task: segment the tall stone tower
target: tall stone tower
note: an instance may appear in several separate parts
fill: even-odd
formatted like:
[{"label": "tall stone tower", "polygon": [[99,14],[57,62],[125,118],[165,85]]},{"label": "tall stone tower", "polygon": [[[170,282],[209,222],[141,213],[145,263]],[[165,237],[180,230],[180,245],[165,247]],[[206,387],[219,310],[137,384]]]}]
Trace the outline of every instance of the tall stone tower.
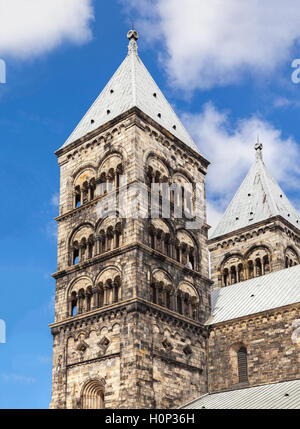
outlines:
[{"label": "tall stone tower", "polygon": [[[200,155],[196,146],[143,64],[137,53],[137,32],[133,30],[128,33],[129,45],[128,55],[95,102],[61,149],[56,152],[61,171],[60,202],[58,221],[58,268],[54,276],[56,283],[55,321],[51,326],[53,338],[53,387],[51,408],[172,408],[207,392],[206,339],[207,333],[205,323],[210,313],[210,281],[208,277],[208,258],[205,189],[205,178],[208,162]],[[156,217],[124,215],[124,206],[128,205],[139,212],[147,213],[151,183],[177,184],[183,191],[185,185],[192,184],[190,195],[184,199],[184,206],[190,213],[198,203],[203,226],[188,230],[185,216],[174,217],[175,209],[181,202],[176,192],[170,192],[171,216]],[[115,211],[112,202],[129,188],[128,194],[122,204],[118,203]],[[200,188],[201,202],[197,203],[195,195],[196,182]],[[139,198],[145,189],[147,198]],[[162,198],[161,194],[157,201],[158,208]]]},{"label": "tall stone tower", "polygon": [[255,145],[256,159],[248,174],[241,185],[209,240],[209,247],[211,258],[211,270],[215,288],[226,286],[299,264],[300,246],[300,217],[263,162],[262,150],[263,146],[259,142]]}]

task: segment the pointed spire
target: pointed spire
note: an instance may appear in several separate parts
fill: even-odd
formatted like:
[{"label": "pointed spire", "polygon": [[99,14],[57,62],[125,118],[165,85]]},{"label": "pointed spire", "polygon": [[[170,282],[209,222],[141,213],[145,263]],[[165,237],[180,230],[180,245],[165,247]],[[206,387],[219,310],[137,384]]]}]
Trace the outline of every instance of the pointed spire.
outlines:
[{"label": "pointed spire", "polygon": [[257,137],[257,141],[254,147],[256,151],[256,158],[258,159],[262,159],[262,153],[263,145],[259,140],[259,134]]},{"label": "pointed spire", "polygon": [[127,34],[127,38],[129,39],[128,54],[135,53],[137,54],[138,49],[137,40],[139,39],[139,35],[137,31],[134,30],[134,24],[132,24],[132,30],[130,30]]},{"label": "pointed spire", "polygon": [[243,182],[233,198],[221,220],[210,236],[211,239],[224,235],[269,219],[276,216],[280,216],[300,230],[300,216],[288,199],[277,182],[273,177],[262,160],[262,150],[263,146],[258,137],[255,145],[256,155],[256,159]]},{"label": "pointed spire", "polygon": [[134,27],[127,34],[129,41],[129,53],[107,84],[101,93],[64,144],[64,148],[69,144],[78,140],[133,108],[136,107],[165,129],[199,154],[199,150],[191,137],[153,79],[149,72],[143,63],[137,52],[137,41],[140,37]]}]

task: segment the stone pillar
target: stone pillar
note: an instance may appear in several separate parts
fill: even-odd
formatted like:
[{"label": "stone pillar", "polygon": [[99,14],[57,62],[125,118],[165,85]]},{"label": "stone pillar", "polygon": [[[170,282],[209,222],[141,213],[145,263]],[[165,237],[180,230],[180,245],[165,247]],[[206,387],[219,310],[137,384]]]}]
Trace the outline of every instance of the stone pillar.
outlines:
[{"label": "stone pillar", "polygon": [[163,304],[166,308],[167,306],[167,286],[164,286],[163,289]]},{"label": "stone pillar", "polygon": [[193,318],[193,314],[192,303],[192,297],[189,296],[188,299],[188,313],[189,313],[188,317]]},{"label": "stone pillar", "polygon": [[96,287],[92,289],[93,294],[92,297],[92,309],[97,309],[99,306],[99,289]]}]

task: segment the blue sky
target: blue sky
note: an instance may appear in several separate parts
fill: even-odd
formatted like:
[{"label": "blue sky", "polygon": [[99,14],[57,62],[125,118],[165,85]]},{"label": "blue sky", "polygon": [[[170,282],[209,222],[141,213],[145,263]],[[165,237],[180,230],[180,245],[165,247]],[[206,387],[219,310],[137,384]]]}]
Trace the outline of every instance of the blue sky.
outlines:
[{"label": "blue sky", "polygon": [[[7,62],[7,84],[0,84],[1,190],[2,203],[1,218],[1,272],[0,319],[6,320],[7,342],[0,345],[0,408],[47,408],[50,402],[51,390],[52,340],[48,326],[54,319],[53,299],[55,283],[50,274],[56,271],[56,228],[53,219],[57,214],[57,196],[59,188],[59,170],[54,152],[61,146],[128,52],[126,34],[133,16],[140,34],[139,53],[156,81],[183,120],[202,152],[212,163],[208,178],[209,223],[215,224],[254,159],[253,146],[258,133],[265,146],[264,153],[267,164],[297,208],[300,204],[298,195],[299,177],[300,130],[299,126],[300,86],[291,81],[291,62],[300,56],[300,17],[296,3],[289,0],[285,3],[285,16],[280,12],[280,2],[272,0],[279,10],[250,9],[245,11],[235,10],[235,2],[228,0],[228,9],[222,18],[216,13],[216,2],[184,1],[187,10],[181,11],[182,2],[168,0],[156,1],[100,2],[71,0],[44,2],[47,13],[37,7],[34,21],[28,10],[21,11],[16,18],[5,0],[0,0],[0,6],[7,8],[0,18],[0,57]],[[234,25],[239,13],[243,24],[250,19],[256,38],[252,39],[242,25]],[[19,19],[29,24],[26,33],[11,32],[10,27]],[[12,9],[18,4],[21,0],[11,0]],[[37,0],[29,0],[32,7],[37,5]],[[57,19],[56,13],[61,7],[63,11]]]}]

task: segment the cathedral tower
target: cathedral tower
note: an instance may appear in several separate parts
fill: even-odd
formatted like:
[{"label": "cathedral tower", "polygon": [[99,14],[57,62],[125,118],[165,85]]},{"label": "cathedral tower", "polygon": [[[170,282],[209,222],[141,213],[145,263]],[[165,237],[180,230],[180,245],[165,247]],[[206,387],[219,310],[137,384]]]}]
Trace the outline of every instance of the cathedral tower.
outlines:
[{"label": "cathedral tower", "polygon": [[211,258],[211,270],[214,287],[223,287],[299,264],[300,246],[300,217],[264,164],[262,153],[263,146],[259,142],[255,145],[256,155],[255,162],[234,197],[209,240],[209,247]]},{"label": "cathedral tower", "polygon": [[[56,281],[55,322],[50,326],[53,337],[53,367],[52,408],[172,408],[207,392],[206,344],[207,330],[205,323],[210,314],[210,281],[208,277],[208,261],[205,186],[205,178],[208,162],[200,155],[196,146],[138,56],[137,49],[138,33],[133,30],[128,33],[129,45],[128,55],[95,102],[61,149],[56,152],[61,173],[58,225],[58,267],[54,277]],[[197,229],[188,229],[186,216],[175,217],[175,207],[182,204],[175,191],[170,192],[171,216],[147,217],[151,183],[177,185],[182,189],[191,184],[191,193],[182,201],[190,213],[197,204],[203,224]],[[196,184],[200,188],[201,202],[196,202]],[[156,203],[161,213],[162,193]],[[127,215],[128,205],[138,215]]]}]

